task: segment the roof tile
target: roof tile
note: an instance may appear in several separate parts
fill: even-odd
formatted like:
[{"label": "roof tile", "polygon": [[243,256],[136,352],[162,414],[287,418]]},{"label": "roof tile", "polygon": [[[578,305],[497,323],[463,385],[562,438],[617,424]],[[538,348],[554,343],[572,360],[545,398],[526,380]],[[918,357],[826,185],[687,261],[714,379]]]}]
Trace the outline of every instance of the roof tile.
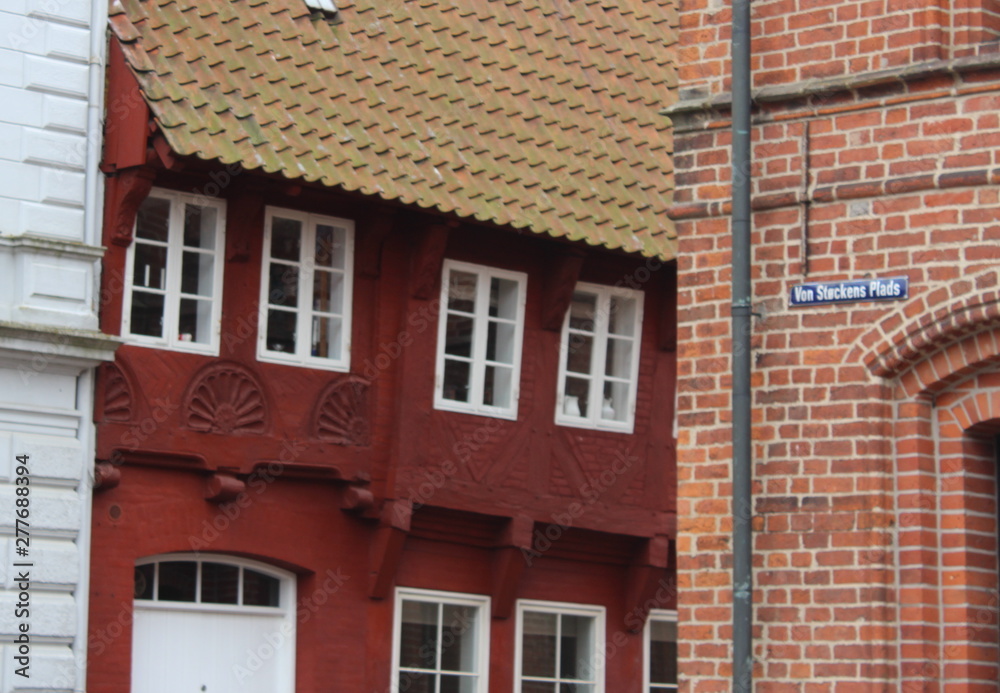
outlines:
[{"label": "roof tile", "polygon": [[336,24],[309,10],[301,0],[114,0],[109,22],[171,147],[178,153],[255,168],[490,222],[668,259],[675,253],[675,234],[666,214],[672,188],[670,122],[656,113],[665,106],[676,79],[670,62],[676,16],[671,0],[462,0],[340,0]]}]

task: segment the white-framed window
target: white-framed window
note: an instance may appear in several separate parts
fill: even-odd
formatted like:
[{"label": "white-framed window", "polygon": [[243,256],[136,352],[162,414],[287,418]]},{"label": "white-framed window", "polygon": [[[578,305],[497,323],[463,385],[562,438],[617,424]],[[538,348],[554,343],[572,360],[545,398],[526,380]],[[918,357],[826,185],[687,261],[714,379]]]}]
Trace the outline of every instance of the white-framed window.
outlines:
[{"label": "white-framed window", "polygon": [[262,563],[220,555],[164,554],[136,562],[134,580],[132,668],[132,693],[175,693],[179,691],[215,691],[238,690],[244,693],[294,693],[295,683],[296,622],[295,617],[296,585],[295,575]]},{"label": "white-framed window", "polygon": [[347,371],[350,367],[351,316],[352,303],[354,226],[353,221],[276,208],[266,208],[261,287],[258,358],[263,361],[302,365],[332,370]]},{"label": "white-framed window", "polygon": [[124,288],[122,334],[137,343],[179,350],[218,354],[222,290],[225,206],[222,201],[154,188],[138,209],[133,240],[127,252]]},{"label": "white-framed window", "polygon": [[443,270],[435,385],[435,408],[472,413],[516,420],[518,399],[527,278],[527,274],[449,260],[445,260]]},{"label": "white-framed window", "polygon": [[644,691],[651,693],[658,691],[678,691],[677,644],[677,612],[669,610],[651,610],[648,616],[644,631]]},{"label": "white-framed window", "polygon": [[557,424],[626,432],[632,432],[634,424],[643,305],[643,292],[630,289],[578,282],[565,318],[562,331],[556,417]]},{"label": "white-framed window", "polygon": [[520,600],[517,609],[515,669],[515,693],[560,693],[567,690],[576,693],[604,693],[604,665],[605,609],[599,606],[551,602]]},{"label": "white-framed window", "polygon": [[394,607],[392,693],[484,693],[488,692],[490,599],[486,596],[403,588],[397,588]]}]

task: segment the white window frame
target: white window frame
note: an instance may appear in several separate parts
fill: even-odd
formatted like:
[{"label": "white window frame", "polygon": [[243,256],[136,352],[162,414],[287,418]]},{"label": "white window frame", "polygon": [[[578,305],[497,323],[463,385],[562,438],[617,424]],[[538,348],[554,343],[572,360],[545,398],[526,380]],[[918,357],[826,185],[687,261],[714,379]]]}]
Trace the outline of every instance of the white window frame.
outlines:
[{"label": "white window frame", "polygon": [[[296,662],[296,638],[297,580],[294,574],[262,562],[220,554],[170,553],[146,557],[136,561],[135,566],[177,561],[201,563],[218,563],[253,570],[279,580],[279,603],[277,607],[177,601],[138,599],[133,599],[133,610],[184,612],[188,613],[217,614],[281,615],[281,632],[284,638],[282,647],[287,647],[292,656],[280,660],[282,689],[274,693],[291,693],[295,690]],[[200,600],[202,571],[200,565],[197,574],[196,599]],[[239,590],[242,598],[242,570]]]},{"label": "white window frame", "polygon": [[[593,336],[594,340],[590,367],[592,392],[599,393],[599,397],[591,396],[587,411],[578,416],[567,414],[565,389],[567,376],[567,359],[571,335],[575,333],[570,327],[570,309],[567,308],[561,333],[555,423],[561,425],[627,433],[633,433],[637,398],[639,366],[641,351],[644,299],[644,292],[632,289],[590,283],[578,282],[573,291],[595,294],[597,298]],[[633,344],[634,349],[629,378],[630,393],[626,418],[620,421],[602,418],[603,391],[607,377],[604,372],[609,335],[610,303],[612,298],[632,299],[636,302]]]},{"label": "white window frame", "polygon": [[[475,693],[488,693],[490,669],[489,664],[490,642],[491,601],[490,596],[402,587],[397,587],[395,594],[392,643],[392,669],[390,687],[391,693],[406,693],[399,688],[402,622],[402,606],[404,601],[413,601],[437,604],[447,603],[478,608],[477,628],[476,669],[478,674]],[[437,671],[432,673],[440,674],[440,646],[437,653]]]},{"label": "white window frame", "polygon": [[[345,372],[350,370],[351,357],[352,317],[354,268],[354,239],[355,225],[351,220],[276,207],[266,207],[261,268],[257,357],[259,361]],[[344,303],[341,314],[342,328],[341,358],[337,359],[313,356],[311,352],[313,313],[312,307],[316,228],[320,225],[339,227],[345,229],[345,253],[343,273],[344,285]],[[276,217],[294,220],[302,224],[299,261],[295,263],[278,259],[279,264],[296,264],[299,269],[297,292],[295,352],[274,351],[267,348],[267,333],[269,301],[269,271],[271,260],[272,221]]]},{"label": "white window frame", "polygon": [[652,684],[650,680],[650,670],[651,630],[653,621],[673,623],[677,625],[677,611],[671,610],[654,609],[649,612],[644,628],[643,641],[644,650],[643,655],[643,693],[653,693],[657,691],[678,691],[678,685],[660,684]]},{"label": "white window frame", "polygon": [[[121,334],[132,343],[180,351],[217,355],[219,351],[224,264],[226,210],[225,201],[157,188],[153,188],[147,197],[167,200],[170,204],[167,243],[139,239],[137,235],[138,218],[133,228],[133,237],[126,254],[122,310]],[[205,253],[214,255],[209,342],[201,343],[182,339],[180,334],[175,334],[180,312],[181,299],[187,297],[181,293],[182,265],[184,249],[183,234],[184,208],[186,204],[214,209],[217,215],[214,247]],[[164,295],[163,338],[131,333],[131,324],[135,253],[138,244],[166,247],[166,271],[163,290],[141,289],[145,293],[158,293]]]},{"label": "white window frame", "polygon": [[[475,414],[512,420],[517,420],[527,287],[527,274],[487,266],[446,259],[443,264],[440,302],[434,400],[434,409]],[[511,367],[511,402],[509,408],[475,403],[482,402],[486,368],[490,363],[486,358],[489,318],[489,282],[494,278],[517,282],[518,287],[517,314],[515,319],[514,352]],[[473,349],[470,368],[470,392],[468,403],[444,398],[445,345],[448,311],[449,277],[452,270],[473,274],[477,277],[476,295],[473,317]]]},{"label": "white window frame", "polygon": [[[605,665],[606,611],[603,606],[583,604],[530,600],[518,600],[517,607],[515,637],[515,664],[514,693],[520,693],[523,681],[522,671],[523,659],[523,625],[525,611],[592,618],[594,630],[592,662],[594,672],[593,693],[605,693]],[[552,678],[530,677],[529,680],[559,683],[571,683],[575,681],[566,681],[557,676]],[[556,665],[561,660],[557,648]],[[557,635],[557,647],[561,647],[561,642]]]}]

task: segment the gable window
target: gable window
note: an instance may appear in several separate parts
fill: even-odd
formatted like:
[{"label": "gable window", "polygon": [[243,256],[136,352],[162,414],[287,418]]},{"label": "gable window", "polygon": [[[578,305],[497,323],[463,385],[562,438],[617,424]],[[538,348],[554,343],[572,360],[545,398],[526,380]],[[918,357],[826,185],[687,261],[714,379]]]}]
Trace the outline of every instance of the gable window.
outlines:
[{"label": "gable window", "polygon": [[515,667],[515,693],[551,693],[561,691],[573,691],[577,693],[604,693],[603,655],[604,649],[604,608],[595,606],[521,600],[518,604]]},{"label": "gable window", "polygon": [[178,691],[215,691],[238,690],[245,693],[293,693],[295,685],[295,576],[262,563],[223,556],[199,557],[192,554],[171,554],[144,559],[135,565],[134,580],[132,670],[131,690],[135,693],[174,693]]},{"label": "gable window", "polygon": [[444,262],[438,343],[435,389],[435,408],[466,412],[516,420],[527,278],[525,274],[448,260]]},{"label": "gable window", "polygon": [[258,358],[265,361],[296,364],[345,371],[350,368],[350,347],[354,225],[352,221],[280,209],[269,208],[266,213],[260,305],[262,309],[259,330]]},{"label": "gable window", "polygon": [[556,422],[560,424],[626,432],[631,432],[634,424],[642,314],[642,293],[634,290],[593,284],[578,283],[562,328]]},{"label": "gable window", "polygon": [[133,241],[127,252],[123,308],[122,334],[141,344],[214,354],[218,353],[222,282],[221,250],[224,246],[225,208],[222,202],[159,189],[153,191],[140,206],[137,215]]},{"label": "gable window", "polygon": [[675,611],[653,610],[649,614],[645,628],[644,648],[646,665],[644,690],[650,693],[658,691],[678,691],[677,662],[677,616]]},{"label": "gable window", "polygon": [[396,593],[393,644],[393,690],[429,693],[486,693],[488,688],[489,618],[489,598],[483,596],[398,588]]}]

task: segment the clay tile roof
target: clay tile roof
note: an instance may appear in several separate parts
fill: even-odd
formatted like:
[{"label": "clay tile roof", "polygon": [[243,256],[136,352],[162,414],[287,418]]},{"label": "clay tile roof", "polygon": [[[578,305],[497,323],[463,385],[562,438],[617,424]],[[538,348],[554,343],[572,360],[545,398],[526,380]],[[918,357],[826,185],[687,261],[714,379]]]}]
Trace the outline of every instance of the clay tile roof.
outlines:
[{"label": "clay tile roof", "polygon": [[162,131],[176,153],[257,169],[542,234],[666,258],[675,256],[675,234],[666,214],[673,188],[669,121],[658,113],[671,97],[675,81],[671,55],[676,17],[671,0],[339,0],[337,21],[309,9],[303,0],[114,0],[109,21]]}]

